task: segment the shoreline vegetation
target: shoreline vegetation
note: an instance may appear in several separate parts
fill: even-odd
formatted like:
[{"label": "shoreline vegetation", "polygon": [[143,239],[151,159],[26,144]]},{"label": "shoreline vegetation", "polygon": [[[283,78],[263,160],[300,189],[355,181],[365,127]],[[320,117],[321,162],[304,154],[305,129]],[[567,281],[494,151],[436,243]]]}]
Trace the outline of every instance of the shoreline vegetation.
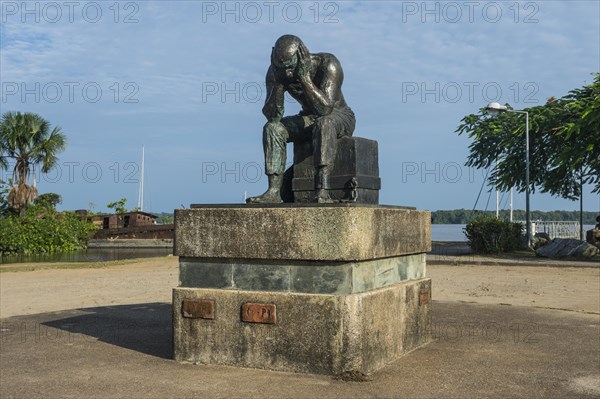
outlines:
[{"label": "shoreline vegetation", "polygon": [[23,254],[23,255],[49,253],[68,252],[86,248],[87,241],[97,228],[90,222],[84,220],[73,212],[66,211],[60,212],[56,211],[53,204],[46,202],[44,196],[39,196],[34,203],[19,214],[15,212],[8,212],[0,217],[0,256]]}]

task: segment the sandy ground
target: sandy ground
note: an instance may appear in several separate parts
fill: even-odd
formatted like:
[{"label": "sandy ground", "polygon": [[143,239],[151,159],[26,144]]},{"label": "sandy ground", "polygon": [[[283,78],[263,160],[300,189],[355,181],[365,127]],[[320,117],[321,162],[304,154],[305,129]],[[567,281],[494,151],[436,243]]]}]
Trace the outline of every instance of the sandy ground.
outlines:
[{"label": "sandy ground", "polygon": [[[0,318],[79,308],[128,304],[171,302],[171,289],[178,285],[178,257],[170,257],[140,261],[98,269],[44,270],[0,273]],[[426,274],[433,280],[433,299],[443,301],[458,301],[485,304],[500,304],[559,309],[600,315],[600,268],[569,268],[518,266],[477,266],[429,265]]]},{"label": "sandy ground", "polygon": [[587,313],[600,314],[600,270],[596,268],[564,268],[536,266],[491,266],[467,265],[459,266],[433,265],[427,267],[427,276],[432,278],[433,290],[433,299],[448,301],[461,301],[485,304],[502,304],[566,310]]}]

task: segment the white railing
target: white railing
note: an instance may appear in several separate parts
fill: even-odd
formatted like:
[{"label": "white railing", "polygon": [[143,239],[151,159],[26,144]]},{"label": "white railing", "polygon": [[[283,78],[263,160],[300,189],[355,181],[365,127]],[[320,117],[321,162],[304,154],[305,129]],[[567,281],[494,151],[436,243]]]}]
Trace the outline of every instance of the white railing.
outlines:
[{"label": "white railing", "polygon": [[531,228],[532,234],[534,237],[536,233],[547,233],[551,239],[556,238],[574,238],[579,239],[580,235],[580,223],[577,221],[531,221]]}]

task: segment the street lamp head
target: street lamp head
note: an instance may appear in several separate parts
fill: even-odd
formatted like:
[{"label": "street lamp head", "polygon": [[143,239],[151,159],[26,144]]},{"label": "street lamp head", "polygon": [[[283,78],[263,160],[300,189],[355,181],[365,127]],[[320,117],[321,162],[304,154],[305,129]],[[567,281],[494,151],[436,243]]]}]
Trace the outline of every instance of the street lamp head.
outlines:
[{"label": "street lamp head", "polygon": [[492,102],[485,108],[488,113],[493,116],[496,116],[503,112],[504,112],[508,111],[508,107],[504,105],[502,105],[496,102]]}]

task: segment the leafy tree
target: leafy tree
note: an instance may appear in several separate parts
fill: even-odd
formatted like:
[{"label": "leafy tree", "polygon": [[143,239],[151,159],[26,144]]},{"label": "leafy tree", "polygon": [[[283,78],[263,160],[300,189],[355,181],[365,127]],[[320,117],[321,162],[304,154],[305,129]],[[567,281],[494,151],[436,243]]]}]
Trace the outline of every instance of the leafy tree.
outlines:
[{"label": "leafy tree", "polygon": [[[600,193],[600,74],[596,74],[592,84],[573,90],[559,100],[552,98],[544,105],[525,109],[530,115],[530,171],[531,193],[538,187],[543,192],[573,200],[581,197],[581,184],[592,184],[594,193]],[[478,114],[472,114],[464,117],[456,131],[459,135],[466,134],[474,140],[469,147],[470,153],[466,162],[469,167],[490,168],[497,160],[498,164],[488,180],[489,185],[497,184],[500,190],[507,190],[513,187],[522,192],[526,190],[525,173],[525,123],[523,115],[512,113],[505,113],[497,117],[490,117],[483,108]]]},{"label": "leafy tree", "polygon": [[157,221],[160,224],[173,224],[174,222],[174,216],[169,214],[164,214],[160,216],[159,217]]},{"label": "leafy tree", "polygon": [[13,171],[13,185],[7,197],[8,203],[13,207],[20,210],[21,215],[37,195],[37,191],[34,186],[27,185],[29,174],[36,165],[41,165],[41,171],[46,174],[57,164],[57,154],[66,148],[66,139],[59,127],[50,128],[49,122],[36,113],[5,112],[0,119],[0,168],[7,169],[9,159],[15,160]]},{"label": "leafy tree", "polygon": [[107,204],[107,208],[116,210],[115,211],[115,213],[126,213],[127,211],[126,205],[127,199],[125,198],[120,199],[122,200],[117,201]]},{"label": "leafy tree", "polygon": [[35,198],[33,202],[35,205],[39,205],[46,208],[56,209],[56,206],[62,202],[62,199],[60,195],[55,193],[46,193],[40,195],[36,198]]},{"label": "leafy tree", "polygon": [[0,255],[21,253],[26,254],[70,251],[86,247],[86,242],[97,228],[93,224],[71,212],[57,212],[54,208],[39,204],[32,204],[20,216],[15,213],[0,217]]}]

